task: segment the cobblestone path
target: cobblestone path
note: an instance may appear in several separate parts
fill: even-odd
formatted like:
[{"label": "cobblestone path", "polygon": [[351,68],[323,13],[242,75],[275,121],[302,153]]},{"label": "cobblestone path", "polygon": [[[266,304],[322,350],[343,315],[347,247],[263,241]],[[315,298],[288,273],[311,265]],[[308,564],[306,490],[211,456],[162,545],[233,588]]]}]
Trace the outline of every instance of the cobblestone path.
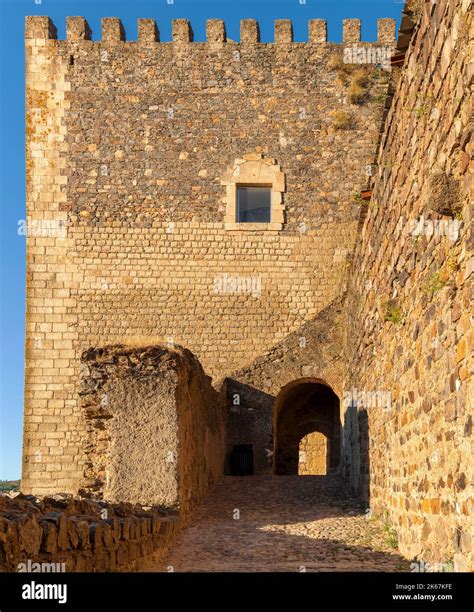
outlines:
[{"label": "cobblestone path", "polygon": [[341,480],[336,476],[251,476],[247,477],[227,477],[212,492],[194,513],[190,523],[178,536],[172,548],[156,570],[163,571],[183,571],[232,572],[258,571],[409,571],[409,563],[389,545],[388,536],[381,522],[367,517],[354,498],[349,496]]}]

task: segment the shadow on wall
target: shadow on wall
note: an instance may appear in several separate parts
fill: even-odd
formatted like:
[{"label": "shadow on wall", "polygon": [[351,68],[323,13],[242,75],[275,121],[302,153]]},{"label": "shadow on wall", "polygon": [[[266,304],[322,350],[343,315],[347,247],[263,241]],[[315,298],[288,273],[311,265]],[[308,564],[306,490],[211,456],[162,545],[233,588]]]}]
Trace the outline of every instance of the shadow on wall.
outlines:
[{"label": "shadow on wall", "polygon": [[326,437],[328,447],[325,473],[337,470],[340,460],[340,405],[339,398],[329,386],[322,381],[302,379],[293,382],[283,388],[278,395],[274,412],[274,468],[275,474],[284,475],[296,475],[302,458],[299,453],[301,440],[309,434],[318,432]]},{"label": "shadow on wall", "polygon": [[[304,379],[287,384],[278,395],[269,394],[247,384],[228,378],[222,390],[226,398],[225,404],[227,412],[226,474],[265,474],[298,475],[300,441],[310,432],[320,432],[326,436],[328,445],[327,473],[338,471],[367,508],[370,502],[369,424],[367,411],[351,404],[345,411],[341,427],[339,398],[330,387],[318,381]],[[241,465],[242,471],[235,471],[235,463]]]},{"label": "shadow on wall", "polygon": [[344,424],[342,434],[343,443],[342,464],[341,473],[359,499],[365,503],[367,508],[370,507],[370,470],[369,447],[369,423],[367,409],[358,410],[356,405],[350,404],[345,412],[344,419]]},{"label": "shadow on wall", "polygon": [[[342,358],[343,335],[342,314],[343,297],[342,296],[323,309],[313,320],[307,322],[301,327],[244,368],[231,374],[224,379],[220,388],[222,404],[226,406],[227,426],[227,456],[231,453],[234,445],[243,444],[252,445],[255,474],[272,474],[274,465],[274,406],[283,390],[304,383],[323,383],[341,397],[342,392],[345,367]],[[306,432],[318,431],[318,427],[300,432],[300,441]]]},{"label": "shadow on wall", "polygon": [[223,391],[227,399],[226,403],[227,417],[227,449],[225,474],[235,473],[232,468],[232,453],[235,446],[247,446],[247,452],[251,452],[253,457],[253,466],[252,472],[259,473],[272,473],[273,457],[273,434],[272,421],[275,402],[275,396],[264,392],[256,388],[232,379],[226,379]]}]

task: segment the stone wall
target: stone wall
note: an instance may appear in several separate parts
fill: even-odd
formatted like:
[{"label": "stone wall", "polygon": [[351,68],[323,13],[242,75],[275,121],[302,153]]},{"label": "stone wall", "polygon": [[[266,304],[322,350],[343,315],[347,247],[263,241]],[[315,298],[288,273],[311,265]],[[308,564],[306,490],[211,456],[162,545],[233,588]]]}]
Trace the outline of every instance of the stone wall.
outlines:
[{"label": "stone wall", "polygon": [[179,347],[169,348],[163,346],[130,348],[121,345],[85,351],[82,360],[81,385],[81,404],[86,416],[88,435],[86,443],[87,460],[83,483],[84,493],[97,495],[108,501],[179,507],[183,517],[206,494],[210,486],[218,481],[223,474],[225,441],[225,410],[219,406],[219,397],[196,358],[188,351]]},{"label": "stone wall", "polygon": [[[469,313],[473,270],[469,172],[471,153],[468,55],[472,0],[417,2],[419,20],[402,66],[394,68],[391,86],[396,89],[381,137],[375,175],[366,185],[366,166],[372,163],[387,86],[382,72],[344,65],[341,46],[327,43],[324,22],[311,21],[309,43],[293,43],[290,22],[276,22],[274,44],[259,44],[257,23],[243,21],[240,44],[226,40],[223,22],[209,21],[207,43],[193,43],[189,22],[180,19],[173,24],[173,42],[160,44],[154,21],[140,20],[138,42],[126,42],[119,20],[104,19],[102,41],[91,41],[87,24],[80,18],[67,19],[68,40],[57,41],[54,27],[46,16],[26,19],[27,143],[27,213],[32,222],[53,226],[52,234],[27,236],[27,320],[23,491],[76,491],[87,456],[87,425],[79,401],[80,355],[92,346],[167,341],[190,347],[213,377],[227,377],[221,394],[229,417],[228,445],[254,442],[257,471],[272,469],[274,407],[281,389],[294,382],[323,382],[348,403],[343,419],[343,472],[374,513],[388,513],[404,554],[429,561],[454,561],[461,570],[472,562],[469,516],[473,514],[470,464],[472,425],[472,327]],[[229,168],[260,160],[276,171],[280,229],[229,227]],[[192,465],[194,430],[204,435],[190,406],[202,384],[207,398],[216,398],[202,374],[183,373],[179,366],[159,383],[146,377],[137,388],[132,367],[127,365],[127,384],[136,396],[157,384],[168,403],[162,408],[171,419],[176,406],[184,406],[182,426],[168,440],[183,453],[183,465]],[[215,465],[211,459],[195,472],[165,471],[161,474],[166,500],[180,500],[179,481],[190,491],[204,492]],[[381,22],[379,43],[360,43],[360,25],[351,19],[344,24],[344,45],[370,50],[394,43],[390,22]],[[126,396],[115,361],[110,368],[117,400]],[[374,190],[366,211],[355,194],[366,186]],[[104,465],[92,464],[91,476],[104,486]],[[185,381],[172,401],[172,387],[178,380]],[[111,423],[99,414],[107,437]],[[142,407],[146,411],[155,407],[151,398]],[[341,303],[349,280],[345,312]]]},{"label": "stone wall", "polygon": [[[293,385],[301,385],[312,382],[325,384],[331,388],[338,397],[342,400],[344,368],[342,357],[344,336],[342,327],[343,301],[341,298],[328,306],[315,317],[246,367],[231,374],[226,380],[221,390],[227,409],[227,453],[231,452],[233,445],[240,444],[252,444],[254,449],[255,469],[256,473],[273,472],[275,447],[275,422],[277,403],[282,394]],[[340,421],[344,416],[341,411]]]},{"label": "stone wall", "polygon": [[[67,40],[57,40],[54,26],[47,17],[28,17],[26,27],[27,149],[27,214],[32,223],[64,222],[65,236],[29,234],[27,242],[28,273],[23,491],[28,492],[77,491],[84,461],[84,424],[78,402],[80,355],[93,346],[171,341],[187,347],[197,355],[208,373],[219,378],[246,366],[301,327],[342,294],[347,276],[347,254],[353,249],[361,202],[354,194],[366,186],[366,167],[373,159],[387,82],[385,71],[343,63],[342,46],[326,42],[325,22],[310,22],[308,43],[292,43],[291,24],[285,20],[276,24],[274,43],[258,43],[258,24],[250,20],[242,21],[241,42],[226,41],[223,22],[209,21],[207,43],[194,42],[186,19],[173,23],[173,42],[160,42],[153,20],[139,20],[139,41],[126,42],[119,20],[104,19],[102,41],[93,41],[83,18],[67,18]],[[228,168],[240,161],[259,159],[285,174],[275,193],[282,229],[228,228]],[[378,43],[360,43],[360,23],[349,20],[345,25],[345,44],[367,50],[382,50],[394,43],[393,20],[381,20]],[[353,98],[355,79],[362,92],[359,99]]]},{"label": "stone wall", "polygon": [[301,441],[299,447],[299,452],[298,475],[323,475],[327,474],[329,468],[328,461],[328,450],[327,437],[323,434],[319,432],[313,432],[306,435]]},{"label": "stone wall", "polygon": [[340,418],[340,401],[331,388],[315,381],[297,381],[284,388],[282,392],[278,395],[274,411],[274,459],[273,464],[275,473],[282,475],[298,474],[301,457],[299,453],[300,442],[306,435],[317,431],[323,434],[327,439],[328,446],[327,461],[328,470],[334,471],[339,467],[341,451],[340,438],[341,423]]},{"label": "stone wall", "polygon": [[176,512],[156,507],[145,507],[129,504],[111,504],[63,495],[40,498],[20,495],[13,499],[1,494],[0,499],[0,571],[21,572],[55,572],[133,571],[137,570],[144,571],[163,557],[179,528],[180,521]]},{"label": "stone wall", "polygon": [[[399,537],[400,549],[407,556],[437,562],[452,560],[460,570],[472,565],[472,419],[472,359],[473,337],[470,314],[474,265],[470,200],[471,112],[469,50],[472,46],[472,13],[470,0],[425,2],[402,68],[395,70],[396,90],[383,134],[371,199],[362,233],[357,243],[347,303],[347,375],[345,390],[349,396],[359,395],[358,409],[353,406],[346,413],[345,467],[347,475],[366,498],[373,512],[387,513]],[[370,472],[370,491],[366,489]]]}]

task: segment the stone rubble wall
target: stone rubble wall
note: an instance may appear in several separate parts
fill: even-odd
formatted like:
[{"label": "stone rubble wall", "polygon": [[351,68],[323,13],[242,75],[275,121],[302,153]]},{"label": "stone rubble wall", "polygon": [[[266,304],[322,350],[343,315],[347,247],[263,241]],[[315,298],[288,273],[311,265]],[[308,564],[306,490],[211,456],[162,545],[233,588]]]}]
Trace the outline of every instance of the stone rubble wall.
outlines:
[{"label": "stone rubble wall", "polygon": [[[474,262],[471,201],[472,169],[472,65],[472,4],[470,0],[442,0],[424,5],[402,69],[395,69],[396,89],[382,139],[372,197],[356,249],[347,301],[346,393],[390,392],[391,402],[372,400],[347,411],[345,434],[345,474],[364,497],[374,513],[388,513],[403,554],[430,562],[453,561],[458,569],[472,568],[472,421],[474,389],[472,376],[474,339],[471,315]],[[457,237],[455,223],[461,224]]]},{"label": "stone rubble wall", "polygon": [[[388,76],[372,64],[363,103],[353,104],[348,100],[351,78],[362,66],[343,64],[343,49],[348,46],[374,51],[394,45],[394,21],[380,20],[378,42],[360,42],[360,22],[351,19],[346,23],[344,44],[327,43],[325,22],[310,22],[308,43],[292,42],[291,22],[278,21],[274,43],[258,43],[258,23],[248,19],[242,23],[240,44],[226,39],[222,21],[208,22],[208,42],[193,42],[190,23],[180,19],[173,24],[173,42],[160,42],[154,20],[140,20],[138,41],[127,41],[118,19],[103,19],[102,41],[90,40],[90,31],[83,18],[67,18],[67,40],[59,40],[48,16],[26,18],[27,171],[27,215],[32,221],[61,220],[66,224],[66,237],[29,235],[27,239],[27,316],[23,492],[41,494],[78,491],[84,462],[85,424],[78,400],[81,354],[90,348],[118,344],[171,342],[190,348],[211,376],[222,377],[253,362],[341,296],[347,281],[348,255],[354,247],[361,201],[353,195],[366,187],[366,166],[373,162]],[[285,215],[282,231],[226,228],[227,187],[221,181],[234,161],[257,156],[280,167],[286,178],[283,199]],[[231,288],[250,279],[252,291]],[[231,281],[219,290],[223,277]]]},{"label": "stone rubble wall", "polygon": [[174,510],[128,504],[109,504],[88,499],[62,495],[41,498],[19,495],[14,498],[4,495],[0,495],[0,571],[14,572],[21,571],[39,571],[39,564],[46,564],[42,571],[52,571],[51,567],[69,572],[121,571],[145,571],[151,562],[157,562],[163,557],[179,528],[181,520]]},{"label": "stone rubble wall", "polygon": [[218,392],[213,388],[197,359],[186,348],[161,346],[129,347],[120,345],[109,347],[88,349],[82,357],[80,403],[86,416],[88,434],[86,444],[87,461],[82,485],[85,493],[95,495],[112,502],[128,502],[179,508],[183,517],[202,499],[212,485],[219,481],[223,473],[225,444],[225,411],[220,405]]}]

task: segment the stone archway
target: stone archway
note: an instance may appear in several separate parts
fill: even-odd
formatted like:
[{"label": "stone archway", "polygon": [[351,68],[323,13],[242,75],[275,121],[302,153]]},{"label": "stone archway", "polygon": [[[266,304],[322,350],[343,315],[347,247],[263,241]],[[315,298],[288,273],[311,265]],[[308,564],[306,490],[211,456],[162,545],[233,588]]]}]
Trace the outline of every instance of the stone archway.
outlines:
[{"label": "stone archway", "polygon": [[[289,475],[316,473],[328,473],[338,467],[340,458],[340,449],[341,427],[339,398],[329,386],[322,381],[315,379],[301,379],[286,385],[279,393],[276,401],[274,415],[274,474]],[[306,444],[306,449],[302,448],[301,441],[309,438],[313,433],[320,433],[325,439],[325,444],[314,435],[314,444]],[[311,454],[311,469],[307,456],[301,456],[300,451]],[[305,467],[299,468],[300,463],[306,463]]]},{"label": "stone archway", "polygon": [[312,431],[302,437],[299,443],[298,475],[324,475],[328,473],[329,467],[329,449],[328,438],[322,433],[318,431]]}]

